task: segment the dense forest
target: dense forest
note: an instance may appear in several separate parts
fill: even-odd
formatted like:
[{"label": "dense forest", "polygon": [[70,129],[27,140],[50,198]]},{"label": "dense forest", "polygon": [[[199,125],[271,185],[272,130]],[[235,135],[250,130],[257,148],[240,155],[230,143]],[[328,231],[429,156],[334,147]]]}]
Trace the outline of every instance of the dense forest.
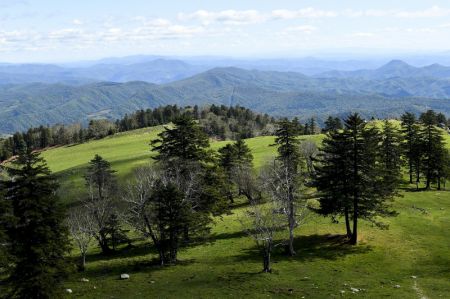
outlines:
[{"label": "dense forest", "polygon": [[[139,111],[114,122],[92,121],[88,128],[76,126],[42,127],[16,134],[4,142],[3,148],[10,146],[9,155],[17,156],[1,168],[5,173],[0,183],[0,235],[2,239],[0,250],[0,273],[9,296],[20,298],[55,298],[60,296],[58,287],[76,263],[78,271],[85,271],[87,254],[95,243],[105,257],[112,255],[123,245],[133,246],[130,229],[145,240],[145,252],[157,251],[159,266],[178,265],[180,248],[207,241],[215,216],[227,215],[239,197],[247,208],[241,223],[244,230],[255,242],[260,254],[263,272],[272,272],[271,255],[275,247],[283,246],[287,256],[296,256],[299,249],[295,241],[295,230],[301,229],[312,212],[335,219],[343,218],[346,240],[352,247],[358,243],[361,219],[385,230],[388,226],[380,217],[395,217],[398,212],[391,206],[407,173],[409,183],[415,184],[418,191],[441,190],[450,178],[450,154],[445,144],[443,125],[448,122],[442,115],[430,110],[417,117],[410,113],[403,114],[399,123],[390,120],[366,121],[356,112],[343,119],[330,116],[325,123],[323,144],[298,139],[300,135],[320,133],[314,118],[302,124],[298,119],[274,119],[240,107],[211,106],[206,108],[168,106],[152,110]],[[133,178],[124,185],[118,183],[117,174],[106,159],[97,154],[90,160],[83,176],[87,193],[79,205],[67,209],[60,204],[57,194],[58,182],[36,149],[100,138],[119,132],[169,123],[155,139],[150,141],[149,149],[154,153],[153,162],[135,169]],[[276,157],[265,162],[258,172],[253,168],[253,154],[244,139],[263,134],[273,135]],[[211,138],[235,140],[215,152],[210,150]],[[79,249],[79,259],[75,260],[67,256],[72,245]]]}]

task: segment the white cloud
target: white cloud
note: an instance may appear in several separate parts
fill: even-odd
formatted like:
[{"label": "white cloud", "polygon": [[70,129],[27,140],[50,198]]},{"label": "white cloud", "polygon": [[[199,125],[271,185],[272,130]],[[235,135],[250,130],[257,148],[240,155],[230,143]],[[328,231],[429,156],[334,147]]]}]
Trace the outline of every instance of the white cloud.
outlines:
[{"label": "white cloud", "polygon": [[253,24],[263,22],[267,20],[267,16],[261,13],[256,10],[227,10],[215,12],[203,10],[199,10],[195,12],[190,14],[181,13],[177,15],[180,20],[196,20],[201,22],[204,24],[209,24],[214,22],[223,23],[229,25],[238,25]]},{"label": "white cloud", "polygon": [[374,33],[368,32],[358,32],[351,35],[354,37],[367,38],[374,37],[375,35]]},{"label": "white cloud", "polygon": [[348,17],[381,17],[404,18],[432,18],[445,17],[450,15],[450,9],[444,8],[437,6],[433,6],[423,10],[412,11],[392,10],[376,10],[372,9],[364,10],[355,10],[349,9],[342,11],[341,15]]},{"label": "white cloud", "polygon": [[74,19],[72,22],[72,24],[78,26],[83,25],[83,22],[82,21],[78,19]]},{"label": "white cloud", "polygon": [[284,30],[285,33],[300,33],[311,34],[318,29],[317,27],[309,25],[301,25],[303,26],[299,26],[289,27]]},{"label": "white cloud", "polygon": [[317,18],[330,17],[334,17],[338,16],[338,13],[334,11],[319,10],[311,7],[307,8],[306,8],[298,10],[291,10],[281,9],[272,11],[272,18],[277,19],[287,19],[308,18]]}]

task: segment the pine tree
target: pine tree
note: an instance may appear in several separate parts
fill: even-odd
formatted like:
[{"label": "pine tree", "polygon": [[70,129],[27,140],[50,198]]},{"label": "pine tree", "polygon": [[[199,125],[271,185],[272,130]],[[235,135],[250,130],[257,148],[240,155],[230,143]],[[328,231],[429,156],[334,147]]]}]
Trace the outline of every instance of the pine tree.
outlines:
[{"label": "pine tree", "polygon": [[68,250],[69,241],[67,229],[64,225],[64,212],[59,204],[56,194],[57,184],[45,162],[38,154],[27,150],[17,158],[12,167],[7,170],[13,180],[7,182],[6,200],[12,204],[12,215],[13,221],[8,231],[11,247],[10,253],[14,259],[15,265],[10,277],[13,291],[12,297],[25,298],[51,298],[56,297],[59,291],[58,286],[64,276],[66,263],[64,257]]},{"label": "pine tree", "polygon": [[[383,156],[382,146],[383,142],[377,129],[373,126],[368,126],[364,120],[357,114],[352,114],[346,119],[344,131],[330,134],[324,142],[324,151],[318,171],[316,185],[320,195],[319,201],[321,205],[320,212],[327,215],[346,215],[347,236],[351,234],[350,244],[356,244],[358,236],[358,222],[360,218],[369,220],[376,224],[374,217],[378,215],[395,215],[390,209],[389,201],[396,193],[395,184],[391,181],[393,173],[388,174],[384,171],[379,171],[384,157],[386,162],[388,156],[390,162],[399,160],[393,150]],[[348,217],[353,220],[353,227],[350,232]],[[390,188],[385,188],[384,184],[388,184]],[[386,148],[389,148],[386,141]]]},{"label": "pine tree", "polygon": [[[421,115],[420,119],[422,126],[420,133],[420,137],[423,144],[423,170],[426,180],[426,188],[428,191],[431,187],[432,180],[438,180],[438,176],[439,170],[442,166],[443,162],[445,147],[444,139],[441,130],[437,126],[437,117],[435,111],[429,110]],[[440,184],[438,181],[438,188],[440,188]]]},{"label": "pine tree", "polygon": [[111,169],[110,163],[98,155],[96,155],[90,162],[85,176],[86,186],[88,188],[89,198],[86,200],[85,207],[88,213],[90,213],[95,221],[96,227],[95,237],[98,242],[103,254],[107,254],[112,251],[109,245],[110,235],[110,230],[108,226],[108,222],[111,216],[114,212],[114,198],[117,188],[117,184],[115,176],[115,171]]},{"label": "pine tree", "polygon": [[415,162],[420,154],[419,149],[421,149],[417,147],[418,143],[418,127],[416,123],[417,121],[415,115],[409,112],[407,112],[401,116],[402,125],[402,132],[405,138],[405,142],[403,145],[403,151],[407,161],[409,173],[409,181],[411,185],[413,183],[414,165],[416,164]]},{"label": "pine tree", "polygon": [[290,256],[295,255],[294,244],[294,230],[296,226],[296,203],[297,199],[296,196],[300,183],[301,185],[300,178],[299,168],[301,161],[301,157],[299,149],[299,141],[297,138],[299,134],[297,123],[286,120],[283,120],[278,123],[278,127],[275,134],[275,146],[277,146],[277,153],[278,151],[277,159],[285,170],[286,177],[286,181],[289,181],[288,192],[289,196],[286,200],[289,234],[289,240],[288,249]]},{"label": "pine tree", "polygon": [[402,136],[398,130],[394,126],[389,120],[385,120],[383,124],[382,137],[382,141],[380,150],[381,158],[380,168],[380,173],[382,173],[383,179],[382,184],[388,194],[392,194],[396,192],[401,182],[402,171],[401,148],[403,140]]},{"label": "pine tree", "polygon": [[165,130],[158,135],[159,138],[151,142],[152,150],[157,152],[157,155],[153,158],[158,161],[163,161],[169,164],[178,161],[177,163],[202,162],[208,160],[209,156],[207,150],[209,146],[209,141],[206,135],[193,119],[187,116],[181,116],[173,121],[174,125],[174,128],[170,128],[166,127]]}]

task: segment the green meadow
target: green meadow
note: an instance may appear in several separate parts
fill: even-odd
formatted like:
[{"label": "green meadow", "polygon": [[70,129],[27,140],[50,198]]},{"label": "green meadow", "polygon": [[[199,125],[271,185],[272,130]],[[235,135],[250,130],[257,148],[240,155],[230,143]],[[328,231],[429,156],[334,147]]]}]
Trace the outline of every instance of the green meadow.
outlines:
[{"label": "green meadow", "polygon": [[[114,255],[106,257],[101,256],[94,245],[87,258],[87,272],[71,274],[64,286],[74,292],[66,297],[88,298],[307,298],[450,298],[450,191],[414,192],[414,186],[405,185],[399,197],[395,199],[394,206],[399,213],[397,217],[382,220],[390,226],[388,230],[381,230],[368,223],[362,223],[359,242],[358,246],[350,246],[343,242],[344,223],[333,223],[330,219],[311,214],[308,222],[296,230],[296,257],[286,257],[280,247],[276,249],[273,258],[273,274],[261,273],[262,261],[255,248],[254,242],[244,233],[239,220],[246,209],[245,202],[237,202],[231,214],[216,218],[208,242],[181,248],[179,264],[162,268],[154,264],[156,254],[146,241],[133,234],[136,239],[132,248],[124,248]],[[154,139],[162,127],[138,130],[83,144],[52,149],[43,152],[43,156],[59,179],[61,186],[60,197],[68,204],[81,199],[84,187],[82,175],[88,162],[97,153],[110,161],[122,185],[128,180],[134,168],[151,162],[150,140]],[[258,137],[245,140],[252,150],[256,169],[275,156],[276,148],[271,146],[274,137]],[[216,150],[227,142],[211,142],[211,149]],[[301,137],[319,142],[323,139],[323,135]],[[118,280],[121,273],[129,273],[130,280]],[[75,257],[79,253],[74,249],[72,253]],[[87,278],[90,282],[82,282],[81,278]],[[446,137],[450,147],[450,138]]]}]

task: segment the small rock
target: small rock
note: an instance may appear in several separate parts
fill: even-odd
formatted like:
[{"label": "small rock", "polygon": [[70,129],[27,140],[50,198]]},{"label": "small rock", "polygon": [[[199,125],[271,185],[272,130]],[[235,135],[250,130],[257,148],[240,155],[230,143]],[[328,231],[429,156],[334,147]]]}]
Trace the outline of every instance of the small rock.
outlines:
[{"label": "small rock", "polygon": [[154,281],[150,281],[150,283],[154,284],[156,282]]},{"label": "small rock", "polygon": [[89,280],[85,278],[81,278],[81,282],[89,282]]},{"label": "small rock", "polygon": [[65,289],[65,292],[70,294],[74,292],[70,289]]},{"label": "small rock", "polygon": [[130,278],[129,274],[121,274],[120,277],[120,279],[125,280]]},{"label": "small rock", "polygon": [[355,288],[351,287],[350,290],[354,293],[356,293],[360,291],[358,288]]},{"label": "small rock", "polygon": [[96,286],[94,286],[93,289],[96,289]]},{"label": "small rock", "polygon": [[340,290],[341,295],[342,294],[345,294],[345,290]]},{"label": "small rock", "polygon": [[394,288],[400,288],[401,286],[397,284],[397,285],[394,286]]},{"label": "small rock", "polygon": [[416,279],[418,277],[416,276],[411,276],[412,279]]}]

